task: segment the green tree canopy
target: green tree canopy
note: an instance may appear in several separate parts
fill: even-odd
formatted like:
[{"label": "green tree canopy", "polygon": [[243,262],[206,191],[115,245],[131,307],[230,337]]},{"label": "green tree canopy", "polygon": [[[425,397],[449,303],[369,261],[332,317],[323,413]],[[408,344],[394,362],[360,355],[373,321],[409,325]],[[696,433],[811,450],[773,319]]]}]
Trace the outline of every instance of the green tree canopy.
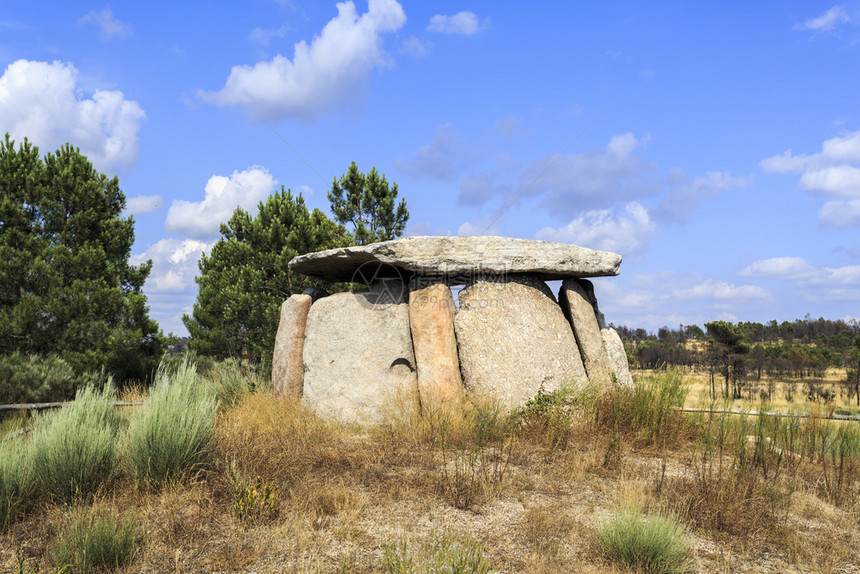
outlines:
[{"label": "green tree canopy", "polygon": [[353,227],[353,236],[356,244],[363,245],[392,239],[402,236],[409,214],[406,205],[406,200],[402,199],[395,207],[398,191],[397,183],[392,182],[390,186],[385,176],[380,176],[375,167],[365,175],[360,172],[355,162],[352,162],[346,174],[334,180],[328,195],[335,221],[341,224],[351,223]]},{"label": "green tree canopy", "polygon": [[5,354],[17,351],[27,354],[57,353],[79,372],[105,367],[119,378],[147,376],[157,363],[162,350],[157,324],[148,317],[148,307],[141,289],[151,269],[151,260],[139,266],[129,265],[130,250],[134,240],[133,217],[121,217],[126,202],[117,180],[99,173],[79,150],[68,144],[41,159],[38,148],[25,140],[17,148],[7,133],[0,147],[0,351]]},{"label": "green tree canopy", "polygon": [[199,262],[200,275],[196,279],[199,289],[192,316],[184,315],[183,320],[192,337],[191,347],[201,354],[217,357],[242,357],[268,365],[271,361],[281,305],[291,294],[300,293],[311,286],[332,289],[331,284],[289,271],[288,262],[299,254],[351,245],[351,239],[345,228],[331,221],[319,209],[309,212],[301,195],[294,196],[283,188],[259,204],[259,214],[253,218],[241,208],[236,209],[228,223],[220,225],[221,236],[208,257],[204,255]]},{"label": "green tree canopy", "polygon": [[[725,381],[724,395],[727,399],[730,395],[734,398],[740,398],[740,390],[739,383],[745,372],[745,357],[750,353],[750,345],[745,339],[743,328],[725,321],[713,321],[705,324],[709,338],[709,346],[722,373]],[[730,392],[730,382],[735,383]]]}]

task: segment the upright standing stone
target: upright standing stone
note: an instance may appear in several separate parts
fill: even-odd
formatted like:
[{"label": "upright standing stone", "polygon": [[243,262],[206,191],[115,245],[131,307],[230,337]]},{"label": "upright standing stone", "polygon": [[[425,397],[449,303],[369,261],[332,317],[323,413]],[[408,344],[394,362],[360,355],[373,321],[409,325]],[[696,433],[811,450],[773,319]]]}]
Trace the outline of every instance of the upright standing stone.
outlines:
[{"label": "upright standing stone", "polygon": [[467,393],[501,400],[508,408],[521,405],[540,391],[553,392],[566,382],[581,384],[586,378],[572,330],[559,305],[542,290],[519,281],[515,275],[506,282],[477,282],[459,293],[460,309],[455,318],[455,329],[464,384]]},{"label": "upright standing stone", "polygon": [[562,284],[559,294],[559,301],[563,311],[571,324],[582,359],[584,367],[590,381],[594,383],[604,384],[610,382],[611,366],[605,350],[603,338],[594,307],[589,297],[589,286],[582,285],[589,282],[573,279],[565,279]]},{"label": "upright standing stone", "polygon": [[587,297],[593,306],[600,330],[606,356],[610,366],[611,372],[615,377],[616,383],[633,388],[633,382],[625,349],[622,341],[616,330],[606,325],[604,314],[600,311],[596,297],[594,293],[593,285],[590,281],[584,280],[579,283],[584,289]]},{"label": "upright standing stone", "polygon": [[460,370],[454,326],[454,320],[456,309],[450,288],[443,284],[435,284],[409,293],[409,319],[417,368],[418,386],[422,407],[459,400],[463,393],[463,386]]},{"label": "upright standing stone", "polygon": [[418,398],[417,379],[409,323],[408,304],[404,298],[399,302],[383,302],[398,292],[407,292],[390,285],[363,293],[337,293],[318,300],[308,314],[304,352],[305,371],[303,401],[320,416],[349,423],[372,424],[381,422],[389,409],[417,409]]},{"label": "upright standing stone", "polygon": [[629,370],[629,366],[626,353],[621,339],[616,330],[605,326],[601,331],[602,336],[610,367],[618,384],[629,387],[633,387],[633,381]]},{"label": "upright standing stone", "polygon": [[304,372],[303,359],[303,351],[307,316],[312,304],[312,296],[303,294],[293,294],[282,304],[279,324],[274,347],[272,370],[272,382],[275,395],[280,397],[298,399],[302,398]]}]

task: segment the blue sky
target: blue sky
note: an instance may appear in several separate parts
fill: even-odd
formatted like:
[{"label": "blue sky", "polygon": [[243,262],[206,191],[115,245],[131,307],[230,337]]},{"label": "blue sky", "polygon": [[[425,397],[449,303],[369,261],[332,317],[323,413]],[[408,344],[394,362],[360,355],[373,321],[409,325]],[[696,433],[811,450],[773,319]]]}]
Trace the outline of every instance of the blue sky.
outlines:
[{"label": "blue sky", "polygon": [[104,173],[118,175],[136,223],[135,262],[152,258],[155,267],[145,287],[152,314],[165,332],[186,333],[180,315],[192,309],[198,256],[218,239],[218,227],[238,205],[255,213],[257,204],[282,185],[328,213],[326,191],[354,160],[364,172],[375,166],[398,184],[411,212],[407,235],[490,234],[567,242],[622,253],[621,276],[596,280],[596,294],[608,321],[651,330],[719,319],[742,321],[792,320],[807,315],[843,320],[860,317],[860,2],[594,3],[413,2],[389,0],[330,2],[250,0],[246,2],[7,3],[0,12],[0,131],[35,142],[45,153],[71,141]]}]

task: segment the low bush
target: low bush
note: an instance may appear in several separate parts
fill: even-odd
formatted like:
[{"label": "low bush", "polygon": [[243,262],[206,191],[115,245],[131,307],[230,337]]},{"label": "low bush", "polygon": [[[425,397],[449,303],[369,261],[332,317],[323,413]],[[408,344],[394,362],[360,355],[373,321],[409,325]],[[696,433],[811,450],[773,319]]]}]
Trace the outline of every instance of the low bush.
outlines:
[{"label": "low bush", "polygon": [[37,416],[34,421],[30,449],[33,471],[38,489],[49,500],[69,502],[91,495],[114,475],[116,470],[116,452],[114,446],[114,439],[121,420],[114,408],[115,392],[110,380],[101,391],[90,386],[78,392],[74,401],[58,410]]},{"label": "low bush", "polygon": [[161,369],[156,376],[156,381],[146,402],[132,419],[125,437],[123,447],[130,473],[138,483],[159,487],[169,481],[201,469],[210,461],[217,406],[217,401],[196,371],[195,367],[185,361],[173,374]]},{"label": "low bush", "polygon": [[664,574],[693,571],[692,548],[686,540],[686,532],[684,526],[672,518],[656,514],[644,515],[634,512],[621,512],[601,525],[598,535],[604,553],[609,558],[623,563],[637,570],[651,574]]},{"label": "low bush", "polygon": [[2,402],[10,404],[19,403],[50,402],[69,400],[73,398],[76,390],[90,385],[101,387],[107,379],[102,373],[94,372],[77,375],[71,365],[57,355],[27,355],[17,351],[10,354],[0,356],[0,395]]},{"label": "low bush", "polygon": [[242,400],[245,395],[260,390],[270,390],[271,384],[269,378],[262,375],[260,367],[243,360],[238,360],[230,358],[215,363],[207,377],[209,384],[213,386],[216,398],[221,407],[232,407]]},{"label": "low bush", "polygon": [[118,567],[131,562],[137,542],[140,538],[137,520],[133,512],[120,520],[114,513],[96,513],[90,510],[74,517],[70,525],[62,531],[51,547],[51,553],[54,564],[65,572],[85,573]]}]

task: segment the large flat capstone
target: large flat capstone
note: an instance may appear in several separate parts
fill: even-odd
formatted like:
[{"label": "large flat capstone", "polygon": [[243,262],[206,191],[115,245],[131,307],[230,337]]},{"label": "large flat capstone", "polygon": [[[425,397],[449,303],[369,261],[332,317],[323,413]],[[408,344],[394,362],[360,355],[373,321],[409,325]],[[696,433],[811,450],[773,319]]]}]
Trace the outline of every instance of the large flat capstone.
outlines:
[{"label": "large flat capstone", "polygon": [[437,277],[450,284],[468,283],[470,278],[481,275],[505,275],[511,273],[529,273],[544,281],[574,277],[581,278],[618,275],[622,256],[614,253],[589,249],[575,245],[523,239],[485,236],[447,237],[415,236],[363,246],[335,249],[301,255],[291,260],[288,267],[296,272],[328,280],[370,283],[382,277],[396,275],[404,271],[421,276]]}]

